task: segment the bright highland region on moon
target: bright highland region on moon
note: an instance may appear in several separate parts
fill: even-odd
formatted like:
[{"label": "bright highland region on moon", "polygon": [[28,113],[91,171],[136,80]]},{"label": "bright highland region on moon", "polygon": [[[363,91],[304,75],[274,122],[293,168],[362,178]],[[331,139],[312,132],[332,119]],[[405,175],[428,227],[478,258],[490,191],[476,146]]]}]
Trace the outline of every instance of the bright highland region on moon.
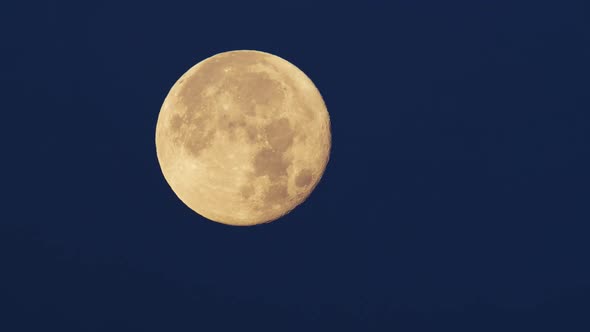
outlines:
[{"label": "bright highland region on moon", "polygon": [[156,147],[158,159],[165,179],[176,194],[188,207],[208,219],[229,225],[253,225],[273,221],[289,212],[306,199],[318,183],[327,165],[331,145],[330,120],[324,101],[312,81],[299,69],[287,61],[271,54],[257,51],[232,51],[218,54],[202,61],[187,71],[172,87],[161,108],[156,129]]}]

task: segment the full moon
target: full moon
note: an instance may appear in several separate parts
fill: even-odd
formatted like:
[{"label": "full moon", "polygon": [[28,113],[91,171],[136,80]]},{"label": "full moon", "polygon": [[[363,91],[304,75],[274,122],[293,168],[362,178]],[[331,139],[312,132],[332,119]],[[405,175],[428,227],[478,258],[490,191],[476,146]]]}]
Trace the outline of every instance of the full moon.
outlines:
[{"label": "full moon", "polygon": [[220,53],[201,61],[182,75],[172,87],[164,101],[157,120],[155,138],[157,157],[165,179],[178,198],[193,211],[210,220],[228,225],[245,226],[271,222],[283,216],[307,199],[319,182],[328,163],[331,146],[331,134],[329,114],[322,97],[313,82],[296,66],[277,56],[259,51],[239,50]]}]

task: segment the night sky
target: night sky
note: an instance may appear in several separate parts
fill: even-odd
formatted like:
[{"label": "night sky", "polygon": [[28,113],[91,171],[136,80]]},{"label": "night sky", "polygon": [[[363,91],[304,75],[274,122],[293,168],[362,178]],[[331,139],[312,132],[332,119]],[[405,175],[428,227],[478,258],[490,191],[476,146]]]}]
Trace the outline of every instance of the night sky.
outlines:
[{"label": "night sky", "polygon": [[[359,1],[349,4],[293,0],[250,4],[155,1],[121,2],[46,1],[5,3],[0,10],[0,83],[2,98],[2,201],[0,219],[0,331],[274,331],[590,331],[590,30],[588,1]],[[255,49],[279,55],[300,68],[317,84],[331,115],[333,142],[330,161],[321,182],[306,202],[278,222],[254,227],[231,227],[209,221],[190,210],[173,193],[160,172],[154,141],[157,117],[164,98],[176,80],[191,66],[216,53],[239,49]]]}]

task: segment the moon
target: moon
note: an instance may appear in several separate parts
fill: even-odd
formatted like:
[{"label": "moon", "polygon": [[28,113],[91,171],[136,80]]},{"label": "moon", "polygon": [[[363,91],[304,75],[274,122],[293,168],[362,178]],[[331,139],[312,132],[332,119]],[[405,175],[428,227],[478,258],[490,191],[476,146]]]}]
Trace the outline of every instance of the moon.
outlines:
[{"label": "moon", "polygon": [[330,118],[322,96],[308,76],[287,60],[265,52],[250,50],[236,50],[217,54],[198,63],[181,76],[172,87],[164,101],[157,120],[155,139],[157,156],[164,178],[177,196],[186,206],[207,219],[228,225],[245,226],[271,222],[285,215],[306,200],[320,181],[329,160],[331,145]]}]

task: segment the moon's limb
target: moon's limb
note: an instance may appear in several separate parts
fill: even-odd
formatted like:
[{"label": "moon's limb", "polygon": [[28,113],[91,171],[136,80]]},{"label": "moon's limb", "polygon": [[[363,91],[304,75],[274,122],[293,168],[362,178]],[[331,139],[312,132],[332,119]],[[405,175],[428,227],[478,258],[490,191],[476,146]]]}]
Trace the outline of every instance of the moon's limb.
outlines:
[{"label": "moon's limb", "polygon": [[260,51],[232,51],[218,54],[202,61],[187,71],[173,86],[162,105],[156,129],[156,146],[158,159],[165,178],[178,197],[191,209],[210,220],[233,225],[252,225],[272,221],[289,212],[308,197],[318,183],[328,162],[331,145],[330,120],[324,101],[312,81],[299,69],[282,58]]}]

